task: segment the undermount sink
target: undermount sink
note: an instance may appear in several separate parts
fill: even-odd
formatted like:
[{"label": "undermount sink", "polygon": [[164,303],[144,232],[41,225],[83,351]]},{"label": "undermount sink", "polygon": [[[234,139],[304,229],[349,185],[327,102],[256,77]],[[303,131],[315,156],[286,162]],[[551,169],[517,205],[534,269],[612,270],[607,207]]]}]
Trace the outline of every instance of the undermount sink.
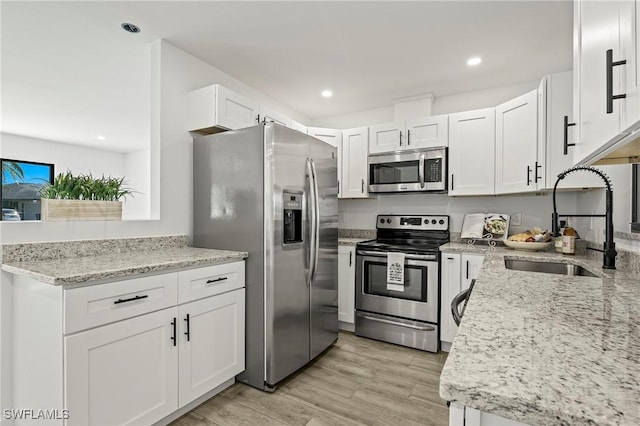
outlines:
[{"label": "undermount sink", "polygon": [[555,263],[523,260],[509,259],[505,259],[505,265],[507,269],[520,270],[520,271],[535,272],[558,274],[570,276],[576,276],[599,277],[597,275],[582,267],[583,266],[563,263]]}]

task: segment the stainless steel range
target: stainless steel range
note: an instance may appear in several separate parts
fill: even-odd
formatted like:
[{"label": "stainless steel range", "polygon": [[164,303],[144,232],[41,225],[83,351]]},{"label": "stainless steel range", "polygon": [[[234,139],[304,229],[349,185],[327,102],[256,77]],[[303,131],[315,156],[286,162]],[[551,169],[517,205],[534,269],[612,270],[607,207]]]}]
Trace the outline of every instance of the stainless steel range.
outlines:
[{"label": "stainless steel range", "polygon": [[[355,331],[358,335],[433,352],[439,351],[439,307],[440,277],[439,270],[440,258],[439,247],[449,241],[449,216],[391,215],[378,215],[377,220],[377,239],[360,243],[356,247],[356,318]],[[399,286],[390,286],[387,278],[389,253],[404,253],[404,284]]]}]

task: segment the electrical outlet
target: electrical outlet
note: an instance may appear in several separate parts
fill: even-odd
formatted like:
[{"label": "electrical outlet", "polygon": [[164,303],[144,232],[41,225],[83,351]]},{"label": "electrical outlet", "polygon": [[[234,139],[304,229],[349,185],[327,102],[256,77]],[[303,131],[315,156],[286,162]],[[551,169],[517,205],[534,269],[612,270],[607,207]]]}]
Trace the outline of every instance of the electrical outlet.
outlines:
[{"label": "electrical outlet", "polygon": [[511,216],[511,220],[510,223],[515,226],[519,226],[522,225],[522,213],[516,213]]}]

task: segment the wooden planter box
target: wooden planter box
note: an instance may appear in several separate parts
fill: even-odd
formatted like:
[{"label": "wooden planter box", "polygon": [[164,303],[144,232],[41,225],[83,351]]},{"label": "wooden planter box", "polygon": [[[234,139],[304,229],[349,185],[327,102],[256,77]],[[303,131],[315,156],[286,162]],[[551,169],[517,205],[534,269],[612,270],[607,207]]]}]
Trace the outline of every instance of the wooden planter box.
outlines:
[{"label": "wooden planter box", "polygon": [[122,201],[116,201],[71,200],[47,199],[41,198],[41,221],[115,221],[122,220]]}]

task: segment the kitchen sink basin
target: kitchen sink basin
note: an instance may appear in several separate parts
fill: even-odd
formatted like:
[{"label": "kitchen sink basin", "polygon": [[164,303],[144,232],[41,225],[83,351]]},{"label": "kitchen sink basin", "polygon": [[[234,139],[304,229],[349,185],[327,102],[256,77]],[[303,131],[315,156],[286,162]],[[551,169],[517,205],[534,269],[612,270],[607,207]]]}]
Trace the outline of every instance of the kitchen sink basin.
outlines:
[{"label": "kitchen sink basin", "polygon": [[599,277],[597,275],[582,267],[583,266],[561,263],[555,263],[535,261],[510,259],[505,259],[505,265],[507,269],[520,270],[520,271],[535,272],[558,274],[570,276],[576,276]]}]

